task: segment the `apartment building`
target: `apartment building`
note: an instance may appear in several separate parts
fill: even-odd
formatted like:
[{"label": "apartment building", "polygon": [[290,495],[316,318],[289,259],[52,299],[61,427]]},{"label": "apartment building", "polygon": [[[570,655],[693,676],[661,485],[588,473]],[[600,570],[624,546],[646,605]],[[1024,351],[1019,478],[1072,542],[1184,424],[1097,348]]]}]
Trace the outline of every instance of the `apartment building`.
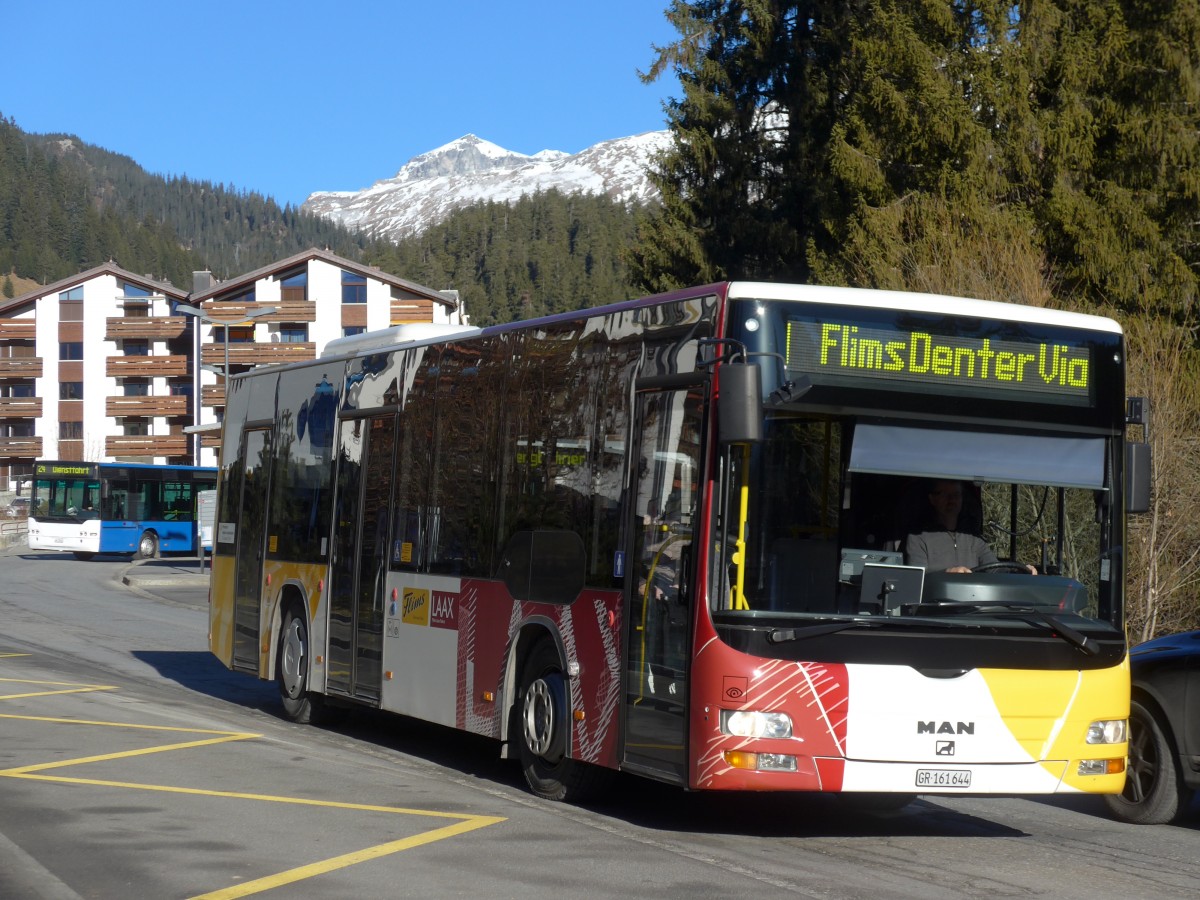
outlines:
[{"label": "apartment building", "polygon": [[220,284],[207,284],[206,273],[198,273],[189,304],[200,311],[198,392],[201,399],[195,431],[201,440],[193,455],[200,465],[216,465],[220,443],[220,424],[224,409],[224,371],[235,374],[263,364],[295,362],[314,359],[331,339],[409,323],[468,324],[456,291],[440,292],[322,250],[312,249]]},{"label": "apartment building", "polygon": [[224,400],[224,375],[264,364],[313,359],[330,339],[403,322],[466,323],[456,292],[439,292],[320,250],[313,249],[220,284],[207,273],[195,273],[191,292],[126,270],[111,262],[0,303],[0,489],[14,488],[39,458],[216,465]]}]

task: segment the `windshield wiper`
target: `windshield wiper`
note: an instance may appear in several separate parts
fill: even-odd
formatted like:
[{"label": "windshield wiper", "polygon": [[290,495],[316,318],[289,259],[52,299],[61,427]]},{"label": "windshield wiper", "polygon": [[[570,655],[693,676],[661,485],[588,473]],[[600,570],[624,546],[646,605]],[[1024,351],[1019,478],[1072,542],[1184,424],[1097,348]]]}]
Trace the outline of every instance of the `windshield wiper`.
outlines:
[{"label": "windshield wiper", "polygon": [[971,603],[952,602],[948,603],[922,603],[914,608],[915,614],[960,614],[985,613],[997,609],[1003,610],[1006,618],[1032,618],[1051,628],[1058,637],[1089,655],[1095,655],[1099,653],[1097,642],[1064,622],[1061,618],[1029,604],[999,602],[993,603]]},{"label": "windshield wiper", "polygon": [[777,628],[770,631],[767,636],[768,642],[774,644],[807,639],[835,633],[854,628],[879,628],[881,623],[860,619],[842,621],[796,628],[785,629]]},{"label": "windshield wiper", "polygon": [[896,616],[889,616],[873,619],[856,618],[797,628],[774,628],[767,633],[768,642],[774,644],[795,641],[832,634],[856,628],[871,629],[916,627],[938,629],[952,629],[957,626],[944,623],[922,621],[918,623],[904,617]]}]

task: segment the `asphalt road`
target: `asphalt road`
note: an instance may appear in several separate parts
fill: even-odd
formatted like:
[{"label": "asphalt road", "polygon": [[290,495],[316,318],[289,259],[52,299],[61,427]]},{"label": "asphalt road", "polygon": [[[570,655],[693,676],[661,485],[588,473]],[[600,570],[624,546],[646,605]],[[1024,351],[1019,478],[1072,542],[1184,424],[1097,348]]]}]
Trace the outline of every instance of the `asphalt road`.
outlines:
[{"label": "asphalt road", "polygon": [[789,895],[826,898],[1097,897],[1195,897],[1200,885],[1200,812],[1176,826],[1136,827],[1109,820],[1099,799],[922,798],[896,814],[863,814],[823,796],[696,795],[623,776],[602,804],[584,808],[541,802],[526,792],[514,764],[498,759],[495,743],[395,716],[363,712],[333,730],[292,725],[278,715],[273,686],[227,672],[206,651],[206,588],[196,560],[130,566],[124,559],[98,558],[87,562],[14,548],[0,556],[0,898],[331,897],[620,897],[715,898]]}]

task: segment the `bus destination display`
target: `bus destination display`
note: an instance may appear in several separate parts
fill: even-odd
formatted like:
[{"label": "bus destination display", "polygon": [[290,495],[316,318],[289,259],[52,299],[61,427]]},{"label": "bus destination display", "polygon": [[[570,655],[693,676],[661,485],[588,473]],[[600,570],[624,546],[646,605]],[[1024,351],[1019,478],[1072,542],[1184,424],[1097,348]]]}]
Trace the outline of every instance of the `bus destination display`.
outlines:
[{"label": "bus destination display", "polygon": [[790,320],[787,326],[787,369],[812,374],[828,374],[843,378],[924,383],[930,386],[957,386],[972,394],[1011,391],[1039,395],[1046,401],[1072,403],[1086,401],[1090,392],[1090,356],[1087,348],[1052,342],[1000,340],[989,337],[947,336],[919,330],[896,330],[845,323]]}]

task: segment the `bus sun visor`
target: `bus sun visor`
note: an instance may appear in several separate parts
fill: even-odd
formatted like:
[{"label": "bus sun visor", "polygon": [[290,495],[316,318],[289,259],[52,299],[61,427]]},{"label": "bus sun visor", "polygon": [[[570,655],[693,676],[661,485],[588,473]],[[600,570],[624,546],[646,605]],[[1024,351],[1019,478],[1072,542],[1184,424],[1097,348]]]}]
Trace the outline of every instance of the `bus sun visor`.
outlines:
[{"label": "bus sun visor", "polygon": [[855,429],[849,467],[854,472],[1096,489],[1105,489],[1104,466],[1105,441],[1099,437],[1073,437],[950,430],[860,423]]}]

